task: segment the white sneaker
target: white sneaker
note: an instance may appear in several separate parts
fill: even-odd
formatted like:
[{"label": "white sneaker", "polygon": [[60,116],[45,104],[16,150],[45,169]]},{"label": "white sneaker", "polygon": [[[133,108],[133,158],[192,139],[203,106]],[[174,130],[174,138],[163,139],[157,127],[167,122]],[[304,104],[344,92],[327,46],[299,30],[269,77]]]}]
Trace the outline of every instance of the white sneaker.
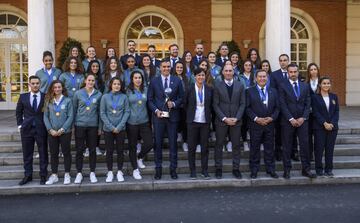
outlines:
[{"label": "white sneaker", "polygon": [[96,177],[95,172],[90,172],[90,182],[93,183],[97,183],[97,181],[98,181]]},{"label": "white sneaker", "polygon": [[39,154],[38,152],[35,156],[36,159],[39,159]]},{"label": "white sneaker", "polygon": [[76,176],[74,183],[77,184],[81,184],[81,183],[83,179],[82,173],[78,173]]},{"label": "white sneaker", "polygon": [[196,147],[196,153],[201,153],[201,147],[202,146],[198,145]]},{"label": "white sneaker", "polygon": [[118,182],[123,182],[124,181],[123,172],[119,170],[117,173],[117,178]]},{"label": "white sneaker", "polygon": [[188,152],[188,144],[184,142],[182,146],[184,152]]},{"label": "white sneaker", "polygon": [[138,159],[137,162],[138,168],[143,169],[146,167],[143,162],[143,159]]},{"label": "white sneaker", "polygon": [[97,148],[96,146],[96,155],[103,155],[103,154],[98,146]]},{"label": "white sneaker", "polygon": [[260,150],[263,151],[264,151],[264,145],[262,143],[260,146]]},{"label": "white sneaker", "polygon": [[84,157],[89,157],[89,148],[86,148],[84,154],[83,153]]},{"label": "white sneaker", "polygon": [[71,183],[71,177],[69,173],[65,173],[64,176],[64,183],[62,184],[67,185]]},{"label": "white sneaker", "polygon": [[232,152],[232,143],[233,142],[229,141],[226,146],[226,148],[228,152]]},{"label": "white sneaker", "polygon": [[249,151],[250,149],[249,150],[249,146],[248,142],[245,141],[243,142],[244,146],[244,151]]},{"label": "white sneaker", "polygon": [[106,181],[104,182],[109,183],[110,183],[114,180],[113,179],[114,176],[112,171],[108,171]]},{"label": "white sneaker", "polygon": [[139,169],[135,169],[134,171],[133,169],[133,178],[136,180],[141,180],[142,178],[140,174],[140,173]]},{"label": "white sneaker", "polygon": [[211,132],[211,139],[214,143],[216,140],[216,133],[215,132]]},{"label": "white sneaker", "polygon": [[58,178],[57,174],[51,174],[51,175],[48,180],[45,184],[47,185],[51,185],[58,182],[59,179]]},{"label": "white sneaker", "polygon": [[136,147],[137,149],[137,153],[138,155],[141,151],[141,147],[142,147],[141,143],[137,143]]},{"label": "white sneaker", "polygon": [[182,135],[183,134],[179,133],[177,135],[177,142],[182,142],[183,140]]},{"label": "white sneaker", "polygon": [[61,152],[60,151],[58,156],[61,157],[59,158],[64,157],[63,153]]}]

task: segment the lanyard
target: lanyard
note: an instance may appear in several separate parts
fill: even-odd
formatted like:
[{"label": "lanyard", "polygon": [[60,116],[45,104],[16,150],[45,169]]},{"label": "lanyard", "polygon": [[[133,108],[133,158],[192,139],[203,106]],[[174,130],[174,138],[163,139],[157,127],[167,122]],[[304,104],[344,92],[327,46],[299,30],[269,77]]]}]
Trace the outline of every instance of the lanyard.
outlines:
[{"label": "lanyard", "polygon": [[[121,95],[120,94],[116,95],[114,95],[111,91],[112,106],[113,110],[116,110],[117,106],[118,105],[121,98]],[[116,97],[117,96],[119,97]]]},{"label": "lanyard", "polygon": [[91,100],[94,95],[94,93],[90,96],[88,96],[88,95],[85,89],[84,88],[83,94],[84,92],[85,99],[85,103],[87,107],[90,107],[91,103]]},{"label": "lanyard", "polygon": [[268,92],[266,88],[265,88],[263,92],[259,86],[257,87],[260,94],[261,99],[263,103],[266,102],[266,101],[268,97]]},{"label": "lanyard", "polygon": [[74,75],[73,76],[70,72],[71,83],[72,81],[72,86],[73,90],[76,90],[76,74]]},{"label": "lanyard", "polygon": [[45,67],[44,70],[47,75],[48,75],[48,79],[47,82],[49,86],[53,80],[54,74],[55,72],[53,68],[51,68],[51,74],[49,74],[47,69]]},{"label": "lanyard", "polygon": [[59,113],[61,110],[61,105],[65,97],[63,96],[59,103],[57,105],[54,100],[54,104],[52,105],[54,105],[54,109],[56,113]]},{"label": "lanyard", "polygon": [[200,90],[198,87],[198,95],[200,103],[201,104],[203,104],[203,86]]}]

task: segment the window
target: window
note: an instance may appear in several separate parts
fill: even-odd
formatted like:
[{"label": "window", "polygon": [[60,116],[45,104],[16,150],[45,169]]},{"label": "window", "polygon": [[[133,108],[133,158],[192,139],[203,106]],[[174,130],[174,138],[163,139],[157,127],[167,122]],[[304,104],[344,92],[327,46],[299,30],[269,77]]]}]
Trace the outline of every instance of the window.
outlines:
[{"label": "window", "polygon": [[167,19],[159,15],[155,14],[146,14],[136,18],[133,22],[132,22],[127,30],[126,35],[126,42],[129,40],[134,40],[137,44],[137,52],[141,54],[147,52],[148,45],[156,45],[156,58],[163,58],[169,56],[168,46],[172,44],[178,42],[174,27]]}]

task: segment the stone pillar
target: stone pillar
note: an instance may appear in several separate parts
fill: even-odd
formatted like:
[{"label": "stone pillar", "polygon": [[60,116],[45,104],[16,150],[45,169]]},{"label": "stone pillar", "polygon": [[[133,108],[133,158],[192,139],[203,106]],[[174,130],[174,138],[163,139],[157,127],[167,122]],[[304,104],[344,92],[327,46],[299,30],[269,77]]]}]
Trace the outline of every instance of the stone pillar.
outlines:
[{"label": "stone pillar", "polygon": [[291,41],[290,32],[290,0],[266,0],[266,26],[265,30],[266,34],[265,38],[266,40],[266,57],[270,62],[273,70],[276,70],[280,68],[278,60],[279,55],[285,53],[290,56],[290,45]]},{"label": "stone pillar", "polygon": [[[55,43],[54,20],[54,7],[53,0],[27,0],[28,18],[28,39],[29,75],[34,75],[37,70],[43,67],[42,56],[44,51],[50,51],[53,53],[54,59],[56,58],[55,51]],[[54,65],[56,64],[54,61]]]},{"label": "stone pillar", "polygon": [[223,41],[231,41],[232,39],[232,0],[212,0],[211,3],[211,50],[215,52]]},{"label": "stone pillar", "polygon": [[68,9],[68,37],[74,38],[75,39],[82,43],[84,50],[90,45],[90,0],[69,0],[67,1]]}]

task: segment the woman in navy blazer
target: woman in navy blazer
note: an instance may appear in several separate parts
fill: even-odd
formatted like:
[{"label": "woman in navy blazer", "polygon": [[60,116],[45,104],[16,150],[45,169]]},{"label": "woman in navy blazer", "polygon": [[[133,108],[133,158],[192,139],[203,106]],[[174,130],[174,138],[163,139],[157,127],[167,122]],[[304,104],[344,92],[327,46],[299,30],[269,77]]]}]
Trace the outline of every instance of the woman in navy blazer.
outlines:
[{"label": "woman in navy blazer", "polygon": [[[330,92],[331,85],[331,81],[329,77],[322,77],[319,81],[319,85],[317,93],[312,95],[312,102],[313,114],[314,118],[313,127],[315,139],[315,164],[316,174],[319,176],[323,176],[323,175],[331,177],[333,176],[332,170],[333,168],[333,156],[334,148],[338,130],[339,110],[339,105],[337,95]],[[323,171],[322,158],[325,149],[325,174]]]}]

